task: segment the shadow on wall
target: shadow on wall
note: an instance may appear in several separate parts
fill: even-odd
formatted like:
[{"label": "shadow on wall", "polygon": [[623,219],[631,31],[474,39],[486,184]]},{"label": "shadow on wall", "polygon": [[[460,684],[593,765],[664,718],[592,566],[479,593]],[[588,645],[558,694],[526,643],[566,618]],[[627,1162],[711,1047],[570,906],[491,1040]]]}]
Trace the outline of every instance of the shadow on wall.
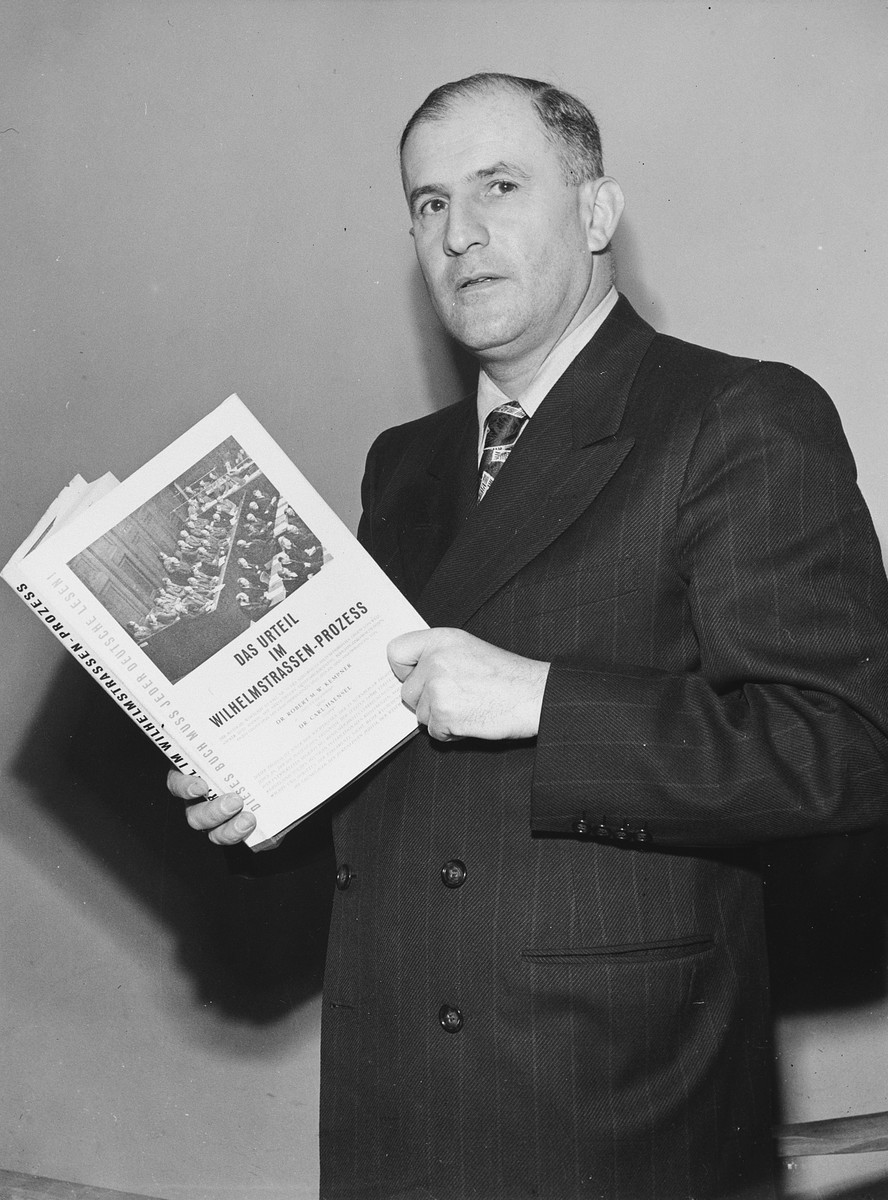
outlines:
[{"label": "shadow on wall", "polygon": [[660,299],[647,285],[641,257],[642,252],[640,239],[636,237],[631,221],[623,219],[612,242],[617,271],[617,287],[629,300],[640,316],[661,332],[665,319],[665,312]]},{"label": "shadow on wall", "polygon": [[[180,803],[165,792],[167,760],[76,663],[64,661],[12,765],[13,774],[29,788],[34,803],[82,849],[98,889],[125,890],[174,936],[182,971],[193,980],[197,1004],[213,1004],[218,1013],[257,1024],[275,1023],[320,991],[334,872],[328,821],[313,818],[279,850],[257,855],[243,848],[235,871],[245,864],[260,875],[249,879],[231,870],[225,852],[188,827]],[[66,876],[56,870],[58,853],[30,837],[22,850],[57,883]],[[132,928],[125,925],[125,906],[116,907],[105,900],[98,910],[120,942],[132,942]],[[285,864],[298,870],[270,874]]]},{"label": "shadow on wall", "polygon": [[815,1012],[883,1000],[888,990],[885,955],[885,919],[888,912],[888,886],[886,880],[888,857],[888,832],[883,827],[866,832],[769,844],[763,851],[766,906],[773,1003],[776,1013]]},{"label": "shadow on wall", "polygon": [[[418,264],[414,264],[414,268],[409,277],[410,305],[414,326],[413,333],[415,342],[421,349],[423,370],[426,381],[426,393],[431,401],[427,411],[439,410],[473,393],[477,386],[478,366],[472,356],[449,338],[432,308]],[[411,416],[416,417],[424,415],[418,406]]]}]

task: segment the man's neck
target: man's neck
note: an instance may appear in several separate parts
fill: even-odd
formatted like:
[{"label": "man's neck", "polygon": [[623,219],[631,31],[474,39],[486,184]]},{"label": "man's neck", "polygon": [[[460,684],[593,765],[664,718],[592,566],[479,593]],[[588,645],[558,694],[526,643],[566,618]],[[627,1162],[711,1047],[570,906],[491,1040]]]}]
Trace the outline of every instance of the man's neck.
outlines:
[{"label": "man's neck", "polygon": [[483,354],[478,356],[480,366],[506,397],[513,400],[525,392],[542,365],[554,349],[593,312],[610,290],[613,280],[613,271],[594,271],[587,292],[569,323],[558,337],[549,343],[536,347],[532,353],[514,358],[498,358],[486,359]]},{"label": "man's neck", "polygon": [[528,387],[553,347],[544,347],[535,357],[523,360],[517,364],[506,362],[488,362],[479,357],[480,366],[508,399],[517,399]]}]

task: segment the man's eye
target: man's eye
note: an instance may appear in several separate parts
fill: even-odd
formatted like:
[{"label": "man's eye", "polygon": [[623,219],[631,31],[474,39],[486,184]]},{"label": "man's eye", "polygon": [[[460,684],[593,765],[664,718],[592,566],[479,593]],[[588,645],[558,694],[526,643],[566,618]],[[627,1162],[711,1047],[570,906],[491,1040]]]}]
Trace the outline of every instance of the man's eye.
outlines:
[{"label": "man's eye", "polygon": [[506,180],[496,180],[491,185],[491,189],[498,195],[503,195],[508,194],[516,190],[518,185],[512,181]]},{"label": "man's eye", "polygon": [[418,212],[419,216],[424,216],[442,212],[446,207],[445,201],[439,197],[433,197],[423,202],[419,207]]}]

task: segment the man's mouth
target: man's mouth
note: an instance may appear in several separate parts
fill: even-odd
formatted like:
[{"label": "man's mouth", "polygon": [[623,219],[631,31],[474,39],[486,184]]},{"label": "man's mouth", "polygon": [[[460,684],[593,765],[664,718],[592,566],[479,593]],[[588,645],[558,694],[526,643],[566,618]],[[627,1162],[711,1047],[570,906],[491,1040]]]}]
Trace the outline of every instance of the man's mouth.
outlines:
[{"label": "man's mouth", "polygon": [[456,290],[461,291],[497,281],[499,277],[488,275],[474,275],[476,276],[467,277],[458,281]]}]

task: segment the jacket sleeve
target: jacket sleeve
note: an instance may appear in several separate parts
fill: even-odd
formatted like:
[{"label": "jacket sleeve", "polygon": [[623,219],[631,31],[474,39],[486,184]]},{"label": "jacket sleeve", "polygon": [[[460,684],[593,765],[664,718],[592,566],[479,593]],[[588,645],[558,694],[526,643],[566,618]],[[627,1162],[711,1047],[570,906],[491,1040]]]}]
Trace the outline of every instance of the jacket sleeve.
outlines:
[{"label": "jacket sleeve", "polygon": [[761,364],[707,405],[689,458],[675,513],[675,562],[687,589],[687,609],[699,650],[699,664],[680,674],[585,659],[552,664],[536,751],[531,820],[533,829],[657,845],[726,845],[863,828],[884,818],[888,793],[888,592],[877,538],[855,480],[854,465],[836,413],[827,395],[804,375],[787,367]]}]

